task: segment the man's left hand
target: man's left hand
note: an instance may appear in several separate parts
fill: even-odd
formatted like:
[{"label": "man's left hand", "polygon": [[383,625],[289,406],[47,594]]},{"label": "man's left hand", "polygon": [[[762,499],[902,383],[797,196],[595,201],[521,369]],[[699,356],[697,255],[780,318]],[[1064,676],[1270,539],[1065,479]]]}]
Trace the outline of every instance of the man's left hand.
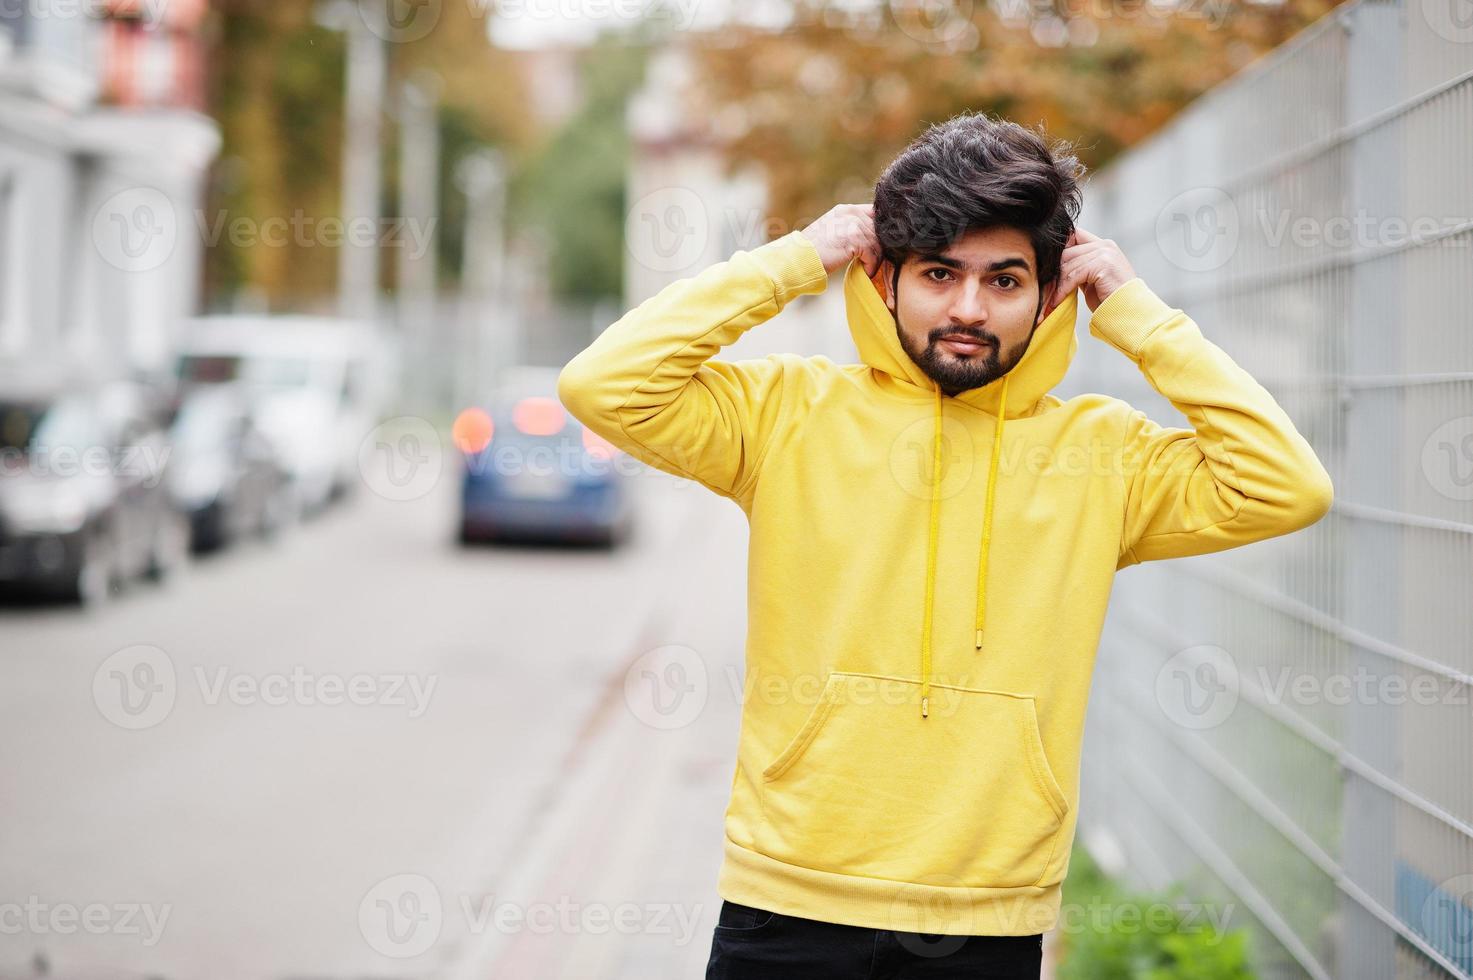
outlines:
[{"label": "man's left hand", "polygon": [[1100,238],[1076,225],[1062,254],[1060,274],[1047,307],[1050,313],[1066,297],[1076,289],[1082,289],[1089,309],[1093,311],[1116,289],[1137,276],[1134,270],[1114,240]]}]

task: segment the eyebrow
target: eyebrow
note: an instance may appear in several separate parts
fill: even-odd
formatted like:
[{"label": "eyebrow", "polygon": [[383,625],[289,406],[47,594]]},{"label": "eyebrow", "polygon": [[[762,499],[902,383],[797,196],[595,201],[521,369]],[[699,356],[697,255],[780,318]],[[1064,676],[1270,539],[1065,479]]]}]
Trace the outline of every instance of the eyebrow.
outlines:
[{"label": "eyebrow", "polygon": [[[1020,268],[1025,271],[1032,271],[1028,262],[1023,256],[1010,256],[995,261],[980,269],[984,274],[1011,268]],[[968,263],[940,254],[928,254],[919,256],[919,261],[936,263],[958,271],[966,272],[976,268]]]}]

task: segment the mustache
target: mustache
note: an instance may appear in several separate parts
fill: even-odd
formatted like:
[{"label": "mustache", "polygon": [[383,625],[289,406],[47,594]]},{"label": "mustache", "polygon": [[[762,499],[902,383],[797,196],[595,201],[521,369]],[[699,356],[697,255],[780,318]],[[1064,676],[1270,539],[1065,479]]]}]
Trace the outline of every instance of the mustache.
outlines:
[{"label": "mustache", "polygon": [[994,346],[999,346],[996,336],[988,332],[969,329],[949,328],[937,328],[930,333],[929,340],[932,344],[939,342],[945,336],[963,336],[981,342],[990,344]]}]

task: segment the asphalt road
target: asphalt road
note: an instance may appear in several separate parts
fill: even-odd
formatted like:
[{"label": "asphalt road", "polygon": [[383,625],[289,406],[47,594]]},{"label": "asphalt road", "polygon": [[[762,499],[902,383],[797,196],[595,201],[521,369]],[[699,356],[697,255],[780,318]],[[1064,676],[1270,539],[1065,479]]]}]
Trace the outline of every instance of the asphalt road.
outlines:
[{"label": "asphalt road", "polygon": [[[13,604],[0,610],[0,977],[36,977],[35,957],[62,978],[552,977],[700,976],[720,900],[713,894],[737,728],[746,526],[737,508],[694,485],[653,473],[637,478],[642,518],[636,536],[620,551],[456,546],[454,480],[446,476],[422,498],[393,502],[366,490],[273,544],[254,544],[194,563],[179,582],[136,590],[96,612]],[[705,676],[702,703],[671,720],[638,692],[643,683],[688,686],[678,668]]]}]

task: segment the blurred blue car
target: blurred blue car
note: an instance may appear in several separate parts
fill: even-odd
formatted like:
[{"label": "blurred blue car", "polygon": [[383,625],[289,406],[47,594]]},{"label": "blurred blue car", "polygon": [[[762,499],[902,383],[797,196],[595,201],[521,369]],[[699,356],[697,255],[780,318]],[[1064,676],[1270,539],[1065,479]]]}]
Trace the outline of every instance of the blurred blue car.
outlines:
[{"label": "blurred blue car", "polygon": [[462,490],[459,538],[462,544],[509,540],[575,541],[614,547],[625,541],[633,530],[633,507],[627,476],[633,461],[570,415],[556,397],[557,368],[517,368],[505,375],[485,407],[470,407],[458,415],[452,435],[462,461]]}]

